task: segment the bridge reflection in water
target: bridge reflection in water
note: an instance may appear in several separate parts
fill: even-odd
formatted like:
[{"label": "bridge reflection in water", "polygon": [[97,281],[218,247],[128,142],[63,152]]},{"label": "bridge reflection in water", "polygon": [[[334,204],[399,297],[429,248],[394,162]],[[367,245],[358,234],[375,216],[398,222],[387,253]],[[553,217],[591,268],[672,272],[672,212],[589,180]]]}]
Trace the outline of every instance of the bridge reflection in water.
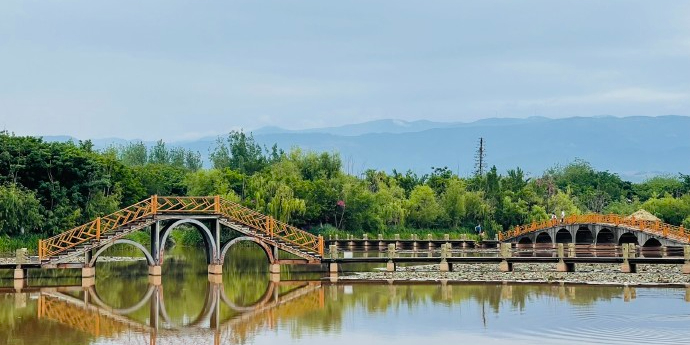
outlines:
[{"label": "bridge reflection in water", "polygon": [[[107,338],[121,344],[155,344],[162,340],[166,343],[178,343],[182,344],[202,342],[206,343],[221,344],[241,342],[261,328],[273,329],[280,320],[294,318],[324,308],[324,293],[320,282],[292,281],[270,282],[266,290],[259,300],[250,305],[239,305],[226,295],[223,283],[208,281],[203,309],[196,318],[183,325],[175,324],[166,309],[162,286],[150,284],[142,299],[134,305],[123,308],[115,308],[106,304],[93,286],[83,290],[81,298],[76,297],[65,290],[57,289],[43,289],[40,293],[38,301],[38,318],[54,321],[98,338]],[[143,323],[129,316],[148,308],[147,322]],[[228,308],[233,315],[223,320],[222,308]],[[289,287],[288,292],[280,293],[281,287]]]},{"label": "bridge reflection in water", "polygon": [[[362,332],[362,319],[373,320],[385,318],[392,327],[414,327],[421,319],[448,315],[448,310],[454,310],[454,327],[444,322],[434,328],[442,333],[455,330],[458,322],[472,330],[473,325],[479,325],[478,332],[486,331],[523,334],[526,330],[523,323],[541,319],[545,309],[551,310],[555,299],[578,317],[569,313],[553,315],[556,328],[571,325],[574,337],[589,336],[587,327],[607,323],[606,330],[622,335],[620,327],[609,322],[618,313],[655,335],[658,329],[649,326],[645,312],[666,312],[672,322],[685,321],[686,310],[683,301],[683,290],[640,288],[621,286],[600,286],[553,284],[465,284],[442,280],[438,283],[415,284],[394,282],[360,283],[281,282],[269,284],[254,296],[256,300],[250,303],[238,303],[230,284],[204,281],[197,297],[204,305],[192,303],[192,294],[180,300],[171,291],[164,298],[162,285],[144,285],[138,289],[142,294],[124,302],[126,296],[116,295],[126,305],[122,306],[107,302],[107,288],[101,295],[94,287],[84,288],[79,286],[39,288],[34,287],[13,296],[26,305],[29,295],[37,300],[38,323],[26,317],[26,322],[36,334],[50,333],[51,338],[60,333],[60,339],[27,343],[49,343],[182,344],[222,344],[251,342],[259,336],[275,339],[278,334],[301,339],[301,335],[324,334],[319,340],[339,338],[344,340]],[[81,341],[68,341],[68,333],[91,335]],[[690,302],[690,286],[684,290],[685,302]],[[176,317],[180,306],[187,310],[184,317]],[[377,333],[374,328],[364,330],[368,337]],[[353,312],[358,313],[362,318],[343,317]],[[629,306],[623,307],[617,301],[630,302]],[[659,300],[664,300],[665,306],[658,307]],[[650,307],[650,297],[654,300],[655,307]],[[684,331],[676,334],[687,339]],[[9,340],[17,335],[11,330]],[[408,321],[396,325],[403,317]],[[51,324],[64,327],[50,328]]]}]

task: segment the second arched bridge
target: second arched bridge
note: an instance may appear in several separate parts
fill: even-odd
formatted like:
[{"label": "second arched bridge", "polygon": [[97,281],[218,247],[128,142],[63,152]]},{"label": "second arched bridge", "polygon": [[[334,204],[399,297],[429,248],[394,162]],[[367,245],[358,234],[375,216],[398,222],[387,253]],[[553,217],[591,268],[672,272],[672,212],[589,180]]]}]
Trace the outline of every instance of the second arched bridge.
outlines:
[{"label": "second arched bridge", "polygon": [[614,215],[587,214],[589,215],[574,215],[566,217],[562,220],[556,219],[519,226],[499,234],[499,240],[525,245],[540,244],[572,243],[579,244],[611,244],[618,245],[629,243],[645,246],[678,246],[690,243],[690,231],[682,226],[676,226],[658,221],[652,221]]}]

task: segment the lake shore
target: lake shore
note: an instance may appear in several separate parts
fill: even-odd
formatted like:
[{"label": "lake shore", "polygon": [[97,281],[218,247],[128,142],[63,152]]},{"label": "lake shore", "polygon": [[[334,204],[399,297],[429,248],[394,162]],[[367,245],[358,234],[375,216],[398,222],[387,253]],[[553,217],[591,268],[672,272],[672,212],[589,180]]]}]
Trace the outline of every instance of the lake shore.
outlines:
[{"label": "lake shore", "polygon": [[682,274],[680,265],[637,265],[638,273],[621,273],[619,265],[605,264],[578,264],[575,272],[556,272],[556,264],[543,264],[526,264],[514,265],[514,272],[500,272],[497,264],[453,264],[453,272],[439,272],[439,265],[426,265],[398,267],[395,273],[382,271],[345,273],[337,278],[343,281],[374,281],[413,282],[436,281],[471,282],[547,283],[585,284],[600,285],[624,285],[641,286],[648,285],[661,286],[690,286],[690,275]]}]

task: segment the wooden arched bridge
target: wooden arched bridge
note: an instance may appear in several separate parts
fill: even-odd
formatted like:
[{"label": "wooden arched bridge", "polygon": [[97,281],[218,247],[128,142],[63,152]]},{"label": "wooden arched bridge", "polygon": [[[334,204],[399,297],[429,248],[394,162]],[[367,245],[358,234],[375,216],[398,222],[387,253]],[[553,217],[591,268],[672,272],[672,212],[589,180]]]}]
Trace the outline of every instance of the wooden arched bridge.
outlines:
[{"label": "wooden arched bridge", "polygon": [[[173,229],[183,225],[194,227],[202,234],[204,238],[209,274],[221,274],[225,255],[232,246],[240,242],[249,241],[256,243],[264,250],[271,265],[271,273],[280,273],[280,264],[320,263],[324,252],[324,242],[322,236],[317,236],[218,196],[200,197],[162,197],[154,195],[147,199],[106,216],[101,217],[52,237],[44,240],[39,240],[38,254],[42,267],[47,268],[73,264],[79,257],[83,257],[83,277],[95,276],[95,264],[98,257],[107,249],[116,244],[128,244],[142,251],[148,262],[150,275],[161,275],[161,267],[167,239]],[[124,238],[130,233],[150,229],[151,239],[149,248],[137,242]],[[231,230],[238,232],[241,236],[221,244],[221,232]],[[280,260],[279,251],[291,253],[301,259]]]},{"label": "wooden arched bridge", "polygon": [[518,243],[523,245],[538,244],[574,243],[579,244],[617,244],[634,243],[638,245],[649,246],[677,246],[690,244],[690,229],[686,229],[682,226],[676,226],[657,221],[644,220],[616,215],[586,214],[588,215],[573,215],[560,219],[556,219],[519,226],[499,234],[499,241]]}]

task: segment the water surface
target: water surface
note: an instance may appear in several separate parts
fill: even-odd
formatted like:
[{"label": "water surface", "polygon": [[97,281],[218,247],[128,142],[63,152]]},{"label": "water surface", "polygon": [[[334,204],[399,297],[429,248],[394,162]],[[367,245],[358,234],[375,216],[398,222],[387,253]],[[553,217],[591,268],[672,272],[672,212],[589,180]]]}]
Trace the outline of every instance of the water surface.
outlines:
[{"label": "water surface", "polygon": [[29,285],[51,285],[60,287],[20,293],[12,293],[12,280],[0,282],[5,287],[0,295],[0,344],[215,344],[247,343],[264,344],[288,343],[337,344],[418,344],[423,343],[542,344],[579,344],[583,342],[607,344],[690,344],[690,289],[666,288],[632,288],[624,287],[546,284],[536,285],[431,283],[426,284],[350,283],[333,284],[321,279],[321,274],[285,269],[278,282],[268,275],[264,253],[251,247],[233,249],[226,260],[222,279],[208,279],[202,251],[179,247],[167,253],[160,285],[146,277],[146,262],[98,263],[96,285],[84,290],[78,278],[30,278]]}]

